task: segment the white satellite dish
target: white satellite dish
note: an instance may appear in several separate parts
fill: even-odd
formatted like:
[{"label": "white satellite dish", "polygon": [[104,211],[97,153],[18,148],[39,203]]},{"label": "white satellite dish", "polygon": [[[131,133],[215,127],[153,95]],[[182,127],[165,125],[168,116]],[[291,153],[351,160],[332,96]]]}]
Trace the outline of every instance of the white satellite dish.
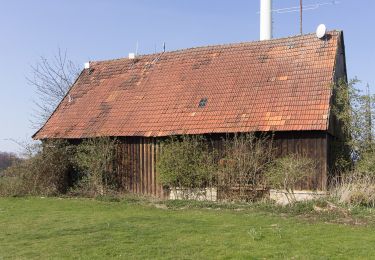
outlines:
[{"label": "white satellite dish", "polygon": [[320,39],[321,39],[326,35],[327,29],[325,25],[324,24],[320,24],[317,28],[316,32],[316,36]]}]

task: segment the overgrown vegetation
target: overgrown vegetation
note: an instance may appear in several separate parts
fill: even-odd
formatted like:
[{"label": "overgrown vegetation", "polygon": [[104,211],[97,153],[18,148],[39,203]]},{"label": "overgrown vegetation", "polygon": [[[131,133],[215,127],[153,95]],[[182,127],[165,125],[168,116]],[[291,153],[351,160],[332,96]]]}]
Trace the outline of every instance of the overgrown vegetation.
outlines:
[{"label": "overgrown vegetation", "polygon": [[216,168],[214,151],[210,151],[208,144],[202,137],[194,136],[182,136],[181,138],[173,137],[166,141],[162,146],[162,151],[157,164],[157,168],[160,175],[160,182],[165,186],[170,187],[175,194],[175,197],[178,197],[186,199],[199,197],[203,189],[212,187],[214,183]]},{"label": "overgrown vegetation", "polygon": [[351,168],[352,164],[360,162],[368,154],[374,155],[374,134],[373,129],[374,115],[373,110],[375,107],[375,100],[374,96],[370,95],[368,84],[367,87],[367,92],[365,94],[356,87],[359,82],[356,78],[347,82],[343,79],[340,79],[337,84],[334,85],[334,101],[332,107],[332,114],[334,117],[333,123],[336,125],[335,130],[337,137],[333,153],[336,158],[336,164],[334,167],[340,171],[346,171]]},{"label": "overgrown vegetation", "polygon": [[115,189],[114,183],[114,171],[112,167],[115,145],[115,141],[108,138],[100,138],[98,139],[88,139],[77,145],[73,145],[66,141],[58,140],[52,140],[39,144],[30,145],[26,147],[26,158],[5,170],[0,180],[0,196],[15,196],[36,195],[51,196],[67,194],[67,193],[84,196],[93,196],[104,195]]},{"label": "overgrown vegetation", "polygon": [[360,205],[375,206],[373,193],[375,185],[375,143],[373,127],[374,122],[375,97],[370,93],[368,84],[366,87],[366,94],[355,86],[359,81],[355,79],[348,82],[341,80],[334,87],[335,101],[332,108],[333,115],[335,116],[336,124],[340,126],[335,130],[342,130],[338,132],[338,138],[335,142],[333,154],[336,160],[335,170],[338,172],[337,177],[332,180],[331,189],[332,197],[341,203],[345,203],[349,205]]},{"label": "overgrown vegetation", "polygon": [[272,141],[272,137],[264,136],[257,136],[251,132],[247,134],[239,134],[232,137],[227,137],[224,141],[224,154],[219,163],[217,174],[217,186],[223,196],[221,199],[229,201],[253,201],[257,198],[261,197],[266,189],[266,181],[264,173],[271,163],[274,157],[274,150]]},{"label": "overgrown vegetation", "polygon": [[276,159],[272,164],[267,170],[265,174],[268,182],[268,186],[273,188],[285,191],[286,196],[290,204],[291,203],[295,203],[296,199],[294,191],[298,184],[300,184],[308,178],[313,176],[315,172],[316,167],[316,163],[310,158],[297,154],[290,154],[290,155]]},{"label": "overgrown vegetation", "polygon": [[38,195],[57,195],[66,192],[69,185],[70,176],[73,171],[73,166],[69,159],[73,153],[73,151],[69,149],[66,142],[62,141],[52,141],[42,144],[37,144],[27,147],[27,157],[24,161],[19,162],[5,170],[4,175],[0,180],[0,195],[5,196]]},{"label": "overgrown vegetation", "polygon": [[361,173],[355,171],[353,172],[349,172],[343,175],[339,181],[332,187],[331,192],[331,197],[335,199],[337,202],[348,205],[357,206],[375,207],[375,174]]},{"label": "overgrown vegetation", "polygon": [[79,174],[77,183],[76,184],[72,191],[73,194],[88,196],[92,197],[93,196],[109,194],[118,189],[118,184],[116,181],[116,173],[113,166],[113,160],[114,162],[116,140],[109,138],[98,138],[96,139],[92,139],[84,140],[76,149],[76,153],[73,160]]},{"label": "overgrown vegetation", "polygon": [[265,188],[265,182],[263,173],[271,161],[273,156],[272,139],[265,137],[257,137],[253,134],[245,134],[241,135],[235,135],[222,140],[224,148],[221,152],[210,147],[210,142],[206,139],[202,137],[192,136],[183,136],[180,138],[172,137],[163,143],[162,150],[157,166],[161,183],[173,192],[181,194],[181,196],[175,195],[175,197],[184,199],[201,197],[206,188],[217,188],[223,197],[220,199],[229,201],[236,200],[253,201]]}]

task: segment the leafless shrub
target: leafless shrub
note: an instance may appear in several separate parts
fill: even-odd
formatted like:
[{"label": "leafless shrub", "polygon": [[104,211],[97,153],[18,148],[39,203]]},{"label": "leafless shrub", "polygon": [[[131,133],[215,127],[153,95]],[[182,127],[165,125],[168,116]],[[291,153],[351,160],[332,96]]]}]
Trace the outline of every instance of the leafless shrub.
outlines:
[{"label": "leafless shrub", "polygon": [[219,192],[223,200],[253,201],[265,191],[265,184],[264,173],[272,161],[274,155],[274,151],[271,137],[263,136],[255,136],[255,134],[250,133],[248,134],[235,135],[234,137],[227,137],[224,141],[224,148],[225,154],[219,163],[219,169],[217,175],[217,183]]}]

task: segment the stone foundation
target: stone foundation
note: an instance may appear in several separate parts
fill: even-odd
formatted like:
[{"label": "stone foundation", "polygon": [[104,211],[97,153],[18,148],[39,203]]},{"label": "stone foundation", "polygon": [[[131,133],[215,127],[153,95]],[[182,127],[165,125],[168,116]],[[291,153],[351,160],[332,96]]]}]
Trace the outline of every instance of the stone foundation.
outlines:
[{"label": "stone foundation", "polygon": [[[305,201],[318,199],[323,198],[327,196],[327,192],[321,191],[314,191],[303,190],[299,191],[294,191],[294,196],[297,202],[298,201]],[[270,190],[270,199],[276,201],[277,204],[286,205],[289,203],[288,197],[287,196],[287,192],[282,190]]]},{"label": "stone foundation", "polygon": [[192,190],[180,189],[176,188],[174,189],[170,189],[168,198],[171,200],[184,199],[202,201],[217,201],[217,190],[216,188],[212,188],[198,189]]}]

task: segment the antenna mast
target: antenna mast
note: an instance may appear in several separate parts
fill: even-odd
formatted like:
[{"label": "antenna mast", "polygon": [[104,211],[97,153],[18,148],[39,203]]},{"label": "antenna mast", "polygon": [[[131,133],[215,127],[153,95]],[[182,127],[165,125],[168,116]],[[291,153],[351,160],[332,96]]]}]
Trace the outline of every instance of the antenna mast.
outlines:
[{"label": "antenna mast", "polygon": [[[295,12],[299,12],[300,14],[300,29],[299,29],[301,36],[303,33],[303,12],[306,11],[315,10],[320,8],[320,7],[332,5],[337,5],[341,3],[340,1],[334,0],[329,1],[320,3],[310,4],[303,5],[303,0],[299,0],[299,6],[285,7],[287,8],[271,9],[272,14],[273,13],[282,14]],[[265,0],[260,0],[263,1],[267,1]],[[262,16],[262,10],[260,13],[261,13]]]},{"label": "antenna mast", "polygon": [[303,32],[303,0],[300,0],[300,33],[302,36]]},{"label": "antenna mast", "polygon": [[260,40],[268,40],[272,39],[272,0],[260,0]]},{"label": "antenna mast", "polygon": [[368,133],[367,133],[368,135],[367,137],[370,145],[372,142],[372,119],[371,102],[371,98],[369,84],[367,84],[366,87],[366,110],[367,124],[368,130],[367,128]]}]

